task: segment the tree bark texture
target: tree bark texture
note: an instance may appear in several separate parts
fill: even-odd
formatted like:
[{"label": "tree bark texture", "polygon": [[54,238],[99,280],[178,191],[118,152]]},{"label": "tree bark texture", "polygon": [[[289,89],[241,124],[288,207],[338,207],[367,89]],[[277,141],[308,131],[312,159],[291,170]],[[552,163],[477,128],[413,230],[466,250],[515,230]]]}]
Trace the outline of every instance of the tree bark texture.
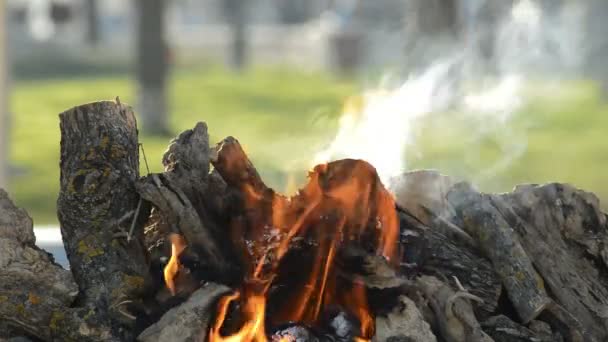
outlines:
[{"label": "tree bark texture", "polygon": [[61,161],[60,192],[58,202],[58,216],[64,243],[73,276],[80,290],[79,302],[93,306],[102,319],[106,319],[116,336],[121,336],[128,331],[124,327],[134,323],[121,304],[131,299],[143,286],[148,274],[147,263],[141,233],[128,243],[124,236],[135,213],[139,198],[135,190],[135,182],[139,175],[139,159],[136,121],[131,107],[107,101],[79,106],[60,114],[61,128]]}]

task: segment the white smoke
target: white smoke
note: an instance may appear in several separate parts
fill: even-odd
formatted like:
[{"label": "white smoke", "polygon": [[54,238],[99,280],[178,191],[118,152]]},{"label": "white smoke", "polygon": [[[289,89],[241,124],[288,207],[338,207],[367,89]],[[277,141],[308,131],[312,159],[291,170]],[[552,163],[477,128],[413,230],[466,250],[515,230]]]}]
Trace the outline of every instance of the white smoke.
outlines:
[{"label": "white smoke", "polygon": [[[527,144],[525,134],[510,128],[509,123],[513,116],[525,103],[523,89],[531,70],[551,63],[559,67],[572,67],[577,63],[571,53],[580,41],[574,34],[569,34],[566,40],[561,40],[559,34],[571,30],[577,31],[581,23],[571,15],[564,15],[572,8],[565,8],[557,16],[545,17],[536,3],[530,0],[520,0],[505,15],[496,31],[494,46],[495,55],[492,60],[492,66],[478,67],[479,58],[475,43],[475,34],[483,35],[484,27],[476,25],[474,12],[470,17],[471,22],[465,27],[469,31],[459,51],[454,52],[452,58],[439,60],[433,63],[423,72],[411,76],[398,87],[390,89],[383,87],[365,93],[357,106],[348,106],[340,120],[338,132],[328,147],[316,155],[315,164],[338,158],[350,158],[363,159],[375,166],[384,182],[407,169],[408,146],[413,142],[413,127],[417,121],[431,114],[449,109],[453,115],[461,115],[477,123],[472,129],[471,135],[493,135],[501,150],[502,158],[486,168],[478,177],[488,177],[503,169],[526,152]],[[482,6],[473,6],[467,10],[474,11]]]},{"label": "white smoke", "polygon": [[447,61],[438,63],[420,75],[414,76],[397,89],[378,89],[364,94],[359,105],[347,107],[340,120],[338,133],[329,147],[316,156],[314,164],[323,163],[332,159],[343,158],[353,158],[366,160],[376,167],[383,180],[387,180],[389,176],[399,173],[405,164],[406,149],[411,137],[411,125],[417,119],[431,112],[445,109],[452,99],[452,91],[449,87],[449,72],[453,62]]}]

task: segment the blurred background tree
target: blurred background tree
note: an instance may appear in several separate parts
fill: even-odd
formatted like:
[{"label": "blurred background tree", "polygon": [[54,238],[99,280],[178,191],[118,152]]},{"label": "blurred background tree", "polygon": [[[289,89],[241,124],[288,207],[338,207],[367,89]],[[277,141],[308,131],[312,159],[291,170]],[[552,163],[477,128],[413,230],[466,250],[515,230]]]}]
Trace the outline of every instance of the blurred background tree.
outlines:
[{"label": "blurred background tree", "polygon": [[87,31],[86,40],[89,44],[94,46],[98,44],[100,40],[99,15],[98,2],[97,0],[86,0],[86,13]]},{"label": "blurred background tree", "polygon": [[232,39],[230,57],[230,66],[236,71],[242,71],[246,68],[248,61],[248,53],[247,48],[248,44],[247,25],[248,16],[247,13],[249,4],[247,0],[224,0],[224,15],[230,27]]},{"label": "blurred background tree", "polygon": [[137,16],[137,50],[136,69],[138,85],[138,101],[143,131],[148,134],[164,136],[169,135],[167,112],[168,108],[166,92],[169,69],[170,50],[165,37],[165,13],[167,0],[136,0]]},{"label": "blurred background tree", "polygon": [[8,184],[8,173],[9,131],[9,107],[8,102],[9,98],[8,71],[8,52],[7,41],[8,37],[7,30],[8,25],[7,18],[8,16],[6,2],[3,1],[0,5],[0,187],[6,188]]}]

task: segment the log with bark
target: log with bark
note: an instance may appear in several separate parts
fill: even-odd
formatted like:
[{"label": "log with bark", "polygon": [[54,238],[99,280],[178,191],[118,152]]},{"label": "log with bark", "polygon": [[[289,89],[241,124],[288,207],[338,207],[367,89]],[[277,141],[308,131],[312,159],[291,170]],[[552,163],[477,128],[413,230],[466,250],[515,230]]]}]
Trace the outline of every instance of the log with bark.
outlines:
[{"label": "log with bark", "polygon": [[132,109],[118,100],[93,103],[79,106],[60,114],[61,141],[60,178],[60,192],[57,204],[58,215],[65,248],[70,265],[70,269],[79,288],[78,306],[89,309],[99,325],[108,327],[113,337],[122,340],[132,338],[136,319],[129,311],[129,307],[143,289],[148,277],[148,268],[143,243],[143,234],[138,234],[128,242],[124,235],[128,230],[131,222],[136,219],[139,197],[135,191],[135,182],[139,177],[139,152],[137,124]]},{"label": "log with bark", "polygon": [[[268,188],[236,139],[229,137],[210,149],[206,124],[201,123],[174,138],[162,159],[165,171],[139,178],[139,154],[136,123],[132,110],[118,101],[91,103],[61,113],[61,172],[58,216],[71,270],[56,265],[50,255],[35,246],[31,219],[0,190],[0,338],[22,337],[45,341],[125,341],[202,340],[215,314],[217,298],[242,284],[254,261],[245,246],[256,238],[256,229],[269,229],[277,205],[288,221],[310,208],[311,187],[289,200]],[[396,260],[377,252],[383,226],[374,220],[381,213],[378,194],[385,190],[371,166],[363,161],[341,160],[314,169],[322,205],[304,224],[314,228],[289,240],[289,249],[282,259],[270,253],[259,270],[276,267],[267,308],[270,339],[290,336],[299,341],[347,341],[360,333],[360,322],[343,306],[321,313],[319,322],[295,322],[282,326],[272,318],[296,286],[302,286],[302,274],[317,261],[314,253],[334,231],[345,208],[333,208],[339,201],[325,199],[351,177],[367,180],[364,188],[349,198],[367,213],[360,222],[346,222],[345,227],[358,226],[364,234],[358,239],[344,239],[335,253],[334,284],[357,284],[367,288],[369,309],[375,317],[375,341],[605,341],[608,337],[608,221],[595,196],[565,184],[527,185],[501,195],[485,194],[436,172],[420,171],[404,174],[392,182],[397,204],[392,209],[398,219],[398,238],[390,249],[403,251]],[[184,237],[185,251],[178,256],[177,289],[173,296],[163,282],[163,268],[172,254],[169,237],[176,233]],[[233,323],[239,323],[238,304],[229,310]]]}]

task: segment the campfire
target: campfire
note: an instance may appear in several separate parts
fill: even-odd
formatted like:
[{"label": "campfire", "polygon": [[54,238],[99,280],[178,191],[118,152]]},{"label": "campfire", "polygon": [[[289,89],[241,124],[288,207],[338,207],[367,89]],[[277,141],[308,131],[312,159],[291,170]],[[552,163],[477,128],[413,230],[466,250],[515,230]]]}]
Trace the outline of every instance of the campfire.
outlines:
[{"label": "campfire", "polygon": [[[398,260],[398,222],[393,199],[383,186],[372,166],[361,160],[343,160],[317,166],[309,175],[309,183],[294,196],[287,198],[266,187],[235,139],[228,138],[217,146],[214,152],[213,165],[227,183],[241,194],[241,216],[232,218],[230,224],[233,243],[240,257],[244,275],[242,289],[221,299],[217,322],[210,330],[209,341],[266,341],[266,303],[273,304],[267,308],[274,314],[267,320],[275,326],[291,322],[315,326],[331,306],[341,307],[358,321],[359,328],[352,338],[359,341],[369,341],[373,335],[373,317],[368,307],[365,285],[356,279],[339,279],[341,253],[351,244],[394,263]],[[228,336],[222,336],[221,331],[230,303],[240,298],[244,323],[238,331]],[[290,341],[296,338],[282,331],[280,337],[273,336],[273,340]]]},{"label": "campfire", "polygon": [[206,124],[200,123],[172,140],[162,160],[165,171],[140,176],[137,128],[132,108],[118,102],[91,103],[61,113],[61,190],[58,202],[58,215],[71,270],[56,265],[50,255],[36,247],[30,218],[0,191],[0,337],[21,337],[46,341],[203,341],[207,342],[434,341],[604,341],[608,336],[608,222],[595,196],[564,184],[519,186],[514,192],[498,195],[478,193],[472,186],[431,171],[409,172],[394,180],[388,190],[371,164],[363,160],[343,159],[317,165],[309,172],[307,184],[290,198],[267,187],[236,138],[227,137],[211,148]]}]

